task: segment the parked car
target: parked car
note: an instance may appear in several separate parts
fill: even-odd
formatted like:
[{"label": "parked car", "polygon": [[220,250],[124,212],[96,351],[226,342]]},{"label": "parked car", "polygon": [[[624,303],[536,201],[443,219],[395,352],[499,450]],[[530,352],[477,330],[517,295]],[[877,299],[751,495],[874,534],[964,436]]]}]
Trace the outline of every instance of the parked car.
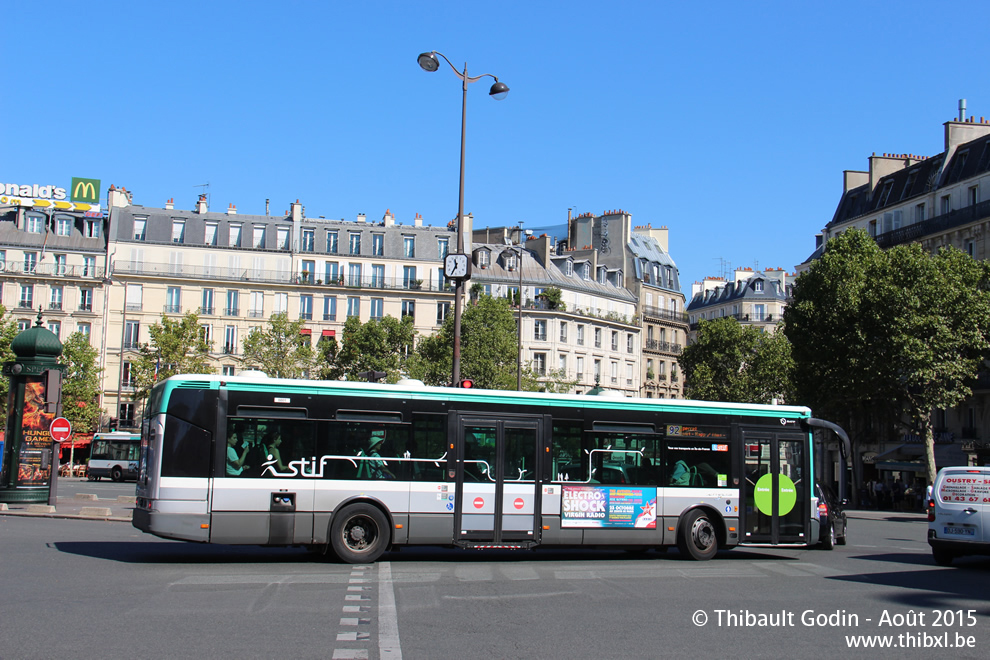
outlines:
[{"label": "parked car", "polygon": [[847,540],[847,520],[844,507],[847,502],[838,498],[829,486],[818,483],[815,486],[818,501],[819,539],[820,546],[826,550],[832,550],[835,545],[845,545]]},{"label": "parked car", "polygon": [[928,503],[928,539],[935,563],[941,566],[947,566],[958,556],[978,554],[990,555],[990,466],[977,467],[956,466],[943,468],[938,472]]}]

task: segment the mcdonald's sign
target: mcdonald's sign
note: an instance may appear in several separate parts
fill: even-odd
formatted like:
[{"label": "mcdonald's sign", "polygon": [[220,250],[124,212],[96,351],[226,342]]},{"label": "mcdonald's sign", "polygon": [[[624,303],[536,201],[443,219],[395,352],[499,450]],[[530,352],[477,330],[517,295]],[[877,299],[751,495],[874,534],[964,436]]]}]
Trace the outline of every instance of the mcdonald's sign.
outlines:
[{"label": "mcdonald's sign", "polygon": [[81,202],[93,204],[99,204],[100,198],[100,185],[101,181],[97,179],[90,179],[73,177],[71,181],[70,196],[71,201],[76,202]]}]

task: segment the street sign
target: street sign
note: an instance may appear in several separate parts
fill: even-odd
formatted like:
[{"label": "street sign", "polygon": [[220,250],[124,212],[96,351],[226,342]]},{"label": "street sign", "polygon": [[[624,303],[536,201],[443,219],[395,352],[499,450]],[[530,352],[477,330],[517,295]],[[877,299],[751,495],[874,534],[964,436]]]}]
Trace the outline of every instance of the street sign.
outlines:
[{"label": "street sign", "polygon": [[71,424],[64,416],[54,419],[50,426],[50,434],[53,440],[60,442],[68,440],[72,431]]}]

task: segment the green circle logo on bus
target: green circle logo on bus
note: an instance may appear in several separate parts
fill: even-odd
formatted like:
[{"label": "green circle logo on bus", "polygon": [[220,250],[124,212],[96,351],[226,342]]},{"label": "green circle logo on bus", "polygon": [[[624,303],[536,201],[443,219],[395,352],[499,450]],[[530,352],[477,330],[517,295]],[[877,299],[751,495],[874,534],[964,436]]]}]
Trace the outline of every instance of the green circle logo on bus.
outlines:
[{"label": "green circle logo on bus", "polygon": [[[773,474],[765,474],[755,483],[754,496],[755,503],[759,511],[767,515],[773,515],[773,501],[772,482]],[[778,474],[778,515],[785,515],[793,509],[796,503],[796,487],[792,480],[784,474]]]}]

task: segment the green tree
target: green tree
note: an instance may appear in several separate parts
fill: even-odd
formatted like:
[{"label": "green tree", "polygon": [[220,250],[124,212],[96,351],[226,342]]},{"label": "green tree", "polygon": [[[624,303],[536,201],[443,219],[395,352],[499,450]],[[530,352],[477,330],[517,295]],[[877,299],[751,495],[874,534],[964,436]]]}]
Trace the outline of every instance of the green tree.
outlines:
[{"label": "green tree", "polygon": [[[518,344],[515,315],[507,300],[486,295],[480,295],[477,300],[466,306],[461,318],[461,377],[473,380],[477,387],[495,389],[512,390],[516,389]],[[453,316],[449,314],[439,332],[420,341],[417,350],[417,358],[409,363],[409,375],[432,385],[449,385],[452,371]]]},{"label": "green tree", "polygon": [[[11,343],[18,333],[16,321],[6,314],[6,309],[0,304],[0,364],[16,359],[11,349]],[[0,412],[2,416],[0,420],[0,429],[4,429],[7,421],[7,397],[9,389],[9,377],[0,376]]]},{"label": "green tree", "polygon": [[735,318],[725,317],[700,323],[696,341],[685,348],[677,360],[685,375],[685,395],[692,399],[757,403],[770,403],[775,399],[781,402],[791,400],[793,363],[787,338],[781,332],[767,333],[751,326],[742,326]]},{"label": "green tree", "polygon": [[103,409],[97,406],[101,391],[101,369],[98,365],[98,351],[90,344],[89,337],[76,331],[69,336],[63,345],[63,351],[57,362],[68,367],[63,375],[62,392],[63,416],[70,421],[74,431],[82,433],[97,431]]},{"label": "green tree", "polygon": [[257,327],[252,329],[243,345],[243,355],[245,363],[257,368],[273,378],[300,378],[314,365],[314,354],[310,337],[301,333],[305,320],[290,321],[286,312],[273,314],[265,328]]},{"label": "green tree", "polygon": [[380,371],[386,373],[385,382],[395,383],[405,375],[407,357],[413,349],[416,333],[412,316],[405,316],[401,320],[388,316],[378,319],[372,319],[362,324],[357,317],[349,317],[345,323],[342,334],[342,345],[337,356],[339,367],[348,380],[366,380],[357,374],[367,371]]},{"label": "green tree", "polygon": [[139,349],[140,355],[132,364],[132,380],[135,388],[134,399],[139,400],[146,397],[155,383],[176,374],[207,374],[216,372],[209,355],[213,342],[207,341],[199,323],[199,316],[195,313],[189,312],[180,319],[174,320],[163,314],[159,323],[153,325],[148,329],[152,341],[148,344],[143,344]]},{"label": "green tree", "polygon": [[[933,409],[953,407],[972,393],[971,386],[990,345],[990,267],[952,248],[941,249],[934,257],[917,245],[898,246],[884,253],[862,230],[851,230],[829,241],[825,255],[798,279],[785,319],[799,373],[798,386],[804,400],[833,412],[851,404],[863,416],[870,414],[861,407],[874,405],[925,439],[929,483],[933,482],[936,470],[931,415]],[[860,428],[866,428],[869,422],[861,421]]]},{"label": "green tree", "polygon": [[545,302],[550,310],[555,310],[566,311],[566,305],[563,301],[563,294],[561,289],[557,287],[548,287],[540,294],[537,297]]},{"label": "green tree", "polygon": [[322,380],[339,380],[345,376],[345,371],[339,359],[339,355],[341,348],[335,337],[321,337],[317,344],[316,369],[315,378]]}]

